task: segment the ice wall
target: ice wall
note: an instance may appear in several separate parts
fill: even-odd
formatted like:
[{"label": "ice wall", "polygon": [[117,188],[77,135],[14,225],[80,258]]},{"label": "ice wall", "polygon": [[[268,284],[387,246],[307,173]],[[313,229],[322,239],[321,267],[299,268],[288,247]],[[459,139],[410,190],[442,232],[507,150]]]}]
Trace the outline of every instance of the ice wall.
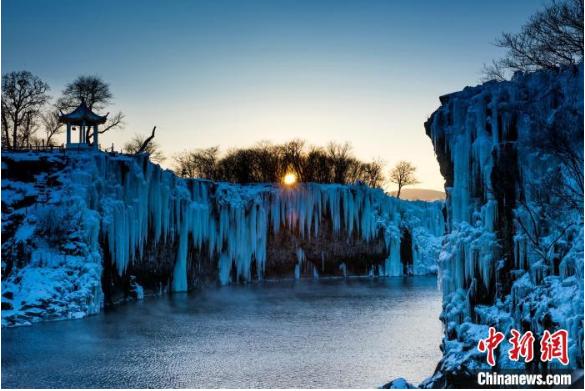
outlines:
[{"label": "ice wall", "polygon": [[[583,228],[582,211],[583,121],[583,65],[555,71],[542,71],[529,74],[516,74],[510,82],[490,82],[441,97],[441,105],[425,124],[427,134],[432,140],[446,184],[447,199],[446,204],[448,231],[439,262],[439,272],[444,298],[442,318],[445,325],[444,358],[437,373],[423,385],[436,387],[448,385],[462,386],[474,384],[474,374],[479,368],[487,369],[484,357],[476,349],[478,339],[486,337],[488,325],[506,333],[512,327],[524,331],[531,330],[538,336],[546,329],[564,328],[570,331],[570,366],[583,368]],[[570,134],[569,148],[575,153],[570,162],[554,147],[562,134]],[[557,179],[559,190],[568,187],[576,189],[578,205],[572,205],[550,184]],[[524,365],[508,361],[504,347],[500,352],[500,369]],[[526,370],[538,371],[543,369],[533,365]],[[572,170],[581,166],[581,173]]]},{"label": "ice wall", "polygon": [[[102,230],[109,244],[109,250],[119,274],[123,274],[130,262],[138,262],[149,231],[155,234],[150,240],[163,241],[174,235],[178,236],[178,247],[174,269],[172,287],[174,291],[187,291],[188,251],[206,251],[208,258],[218,262],[218,280],[225,285],[232,280],[245,281],[263,278],[267,260],[266,250],[269,237],[283,230],[295,236],[308,239],[317,238],[325,220],[329,223],[333,237],[355,237],[367,243],[384,234],[389,255],[389,267],[378,272],[383,275],[402,275],[395,265],[401,261],[396,256],[400,241],[397,231],[410,227],[420,233],[415,242],[416,266],[419,275],[431,271],[436,258],[428,247],[436,244],[436,238],[443,233],[444,225],[440,203],[415,203],[403,202],[387,196],[380,189],[372,189],[362,185],[300,184],[294,187],[261,184],[244,186],[200,180],[183,180],[147,162],[126,157],[110,158],[104,155],[96,155],[98,171],[88,189],[90,199],[102,199],[103,217]],[[100,178],[107,178],[118,190],[108,189],[110,185],[102,182]],[[253,265],[257,275],[252,275]]]},{"label": "ice wall", "polygon": [[[278,267],[296,278],[317,278],[326,271],[325,262],[333,263],[333,271],[339,275],[355,273],[396,277],[404,273],[423,274],[435,272],[440,240],[445,225],[442,212],[443,202],[434,203],[401,201],[363,185],[301,184],[291,187],[269,184],[238,185],[177,177],[171,172],[151,163],[146,155],[132,156],[91,151],[79,152],[53,154],[49,185],[45,176],[43,198],[37,192],[30,198],[24,220],[13,221],[15,226],[28,226],[30,235],[24,239],[13,238],[8,241],[24,248],[47,253],[55,252],[55,247],[78,243],[91,250],[76,254],[82,260],[92,257],[103,270],[101,282],[107,300],[112,297],[112,289],[120,288],[136,297],[142,295],[142,286],[178,292],[189,290],[204,273],[222,284],[263,279],[268,268]],[[63,212],[73,203],[77,212],[92,221],[92,225],[76,221],[70,231],[89,232],[73,238],[66,235],[46,244],[41,226],[47,225],[39,210],[46,207]],[[407,229],[413,238],[411,247],[413,262],[406,271],[400,259],[401,238]],[[6,172],[16,172],[23,159],[33,162],[39,155],[9,154],[3,157]],[[360,265],[351,265],[352,260],[361,261],[374,255],[388,258],[385,262]],[[15,179],[3,183],[3,198],[9,186],[26,186]],[[38,187],[39,177],[28,178],[27,186]],[[86,294],[87,301],[102,300],[101,296]],[[344,256],[359,246],[363,249],[352,257]],[[368,247],[367,243],[382,243],[382,250]],[[71,260],[67,249],[60,248],[56,251]],[[332,243],[338,250],[335,255],[327,251]],[[19,283],[15,282],[10,289],[21,291]],[[295,245],[288,254],[283,245]],[[3,256],[14,254],[3,247]],[[92,281],[99,286],[99,272]],[[27,269],[25,262],[16,269]],[[2,217],[11,222],[10,214]]]}]

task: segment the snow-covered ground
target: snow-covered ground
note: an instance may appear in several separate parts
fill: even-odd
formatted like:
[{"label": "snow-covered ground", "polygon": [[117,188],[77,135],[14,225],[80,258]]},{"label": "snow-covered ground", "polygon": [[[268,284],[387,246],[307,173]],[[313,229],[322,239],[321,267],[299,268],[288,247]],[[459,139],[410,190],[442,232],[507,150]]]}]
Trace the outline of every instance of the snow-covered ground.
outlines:
[{"label": "snow-covered ground", "polygon": [[[555,71],[542,71],[529,74],[518,74],[509,82],[491,82],[442,97],[441,106],[426,123],[427,133],[433,142],[443,174],[446,178],[448,229],[439,261],[439,274],[444,297],[442,319],[445,325],[444,356],[435,375],[422,384],[427,387],[473,385],[476,370],[489,370],[484,354],[477,350],[478,339],[487,337],[488,326],[492,326],[508,335],[512,327],[522,332],[530,330],[539,338],[545,329],[566,329],[569,333],[570,368],[583,368],[583,109],[583,65]],[[511,362],[507,355],[508,347],[506,342],[498,351],[495,370],[524,368],[524,362]],[[559,366],[556,360],[549,368]]]},{"label": "snow-covered ground", "polygon": [[[140,263],[157,270],[160,265],[145,256],[152,246],[167,249],[172,255],[169,289],[182,292],[190,287],[190,277],[201,265],[193,265],[194,256],[214,264],[215,279],[222,284],[263,278],[271,261],[268,252],[270,238],[282,231],[297,238],[315,238],[327,227],[333,240],[383,241],[387,260],[368,269],[367,275],[397,276],[405,273],[401,251],[407,245],[412,262],[406,271],[420,275],[438,270],[443,295],[444,355],[436,373],[421,385],[426,387],[473,385],[475,371],[489,368],[477,347],[478,339],[486,337],[489,325],[507,334],[513,328],[540,336],[545,329],[568,329],[570,368],[583,368],[583,66],[518,75],[510,82],[491,82],[440,98],[442,105],[426,124],[447,184],[446,223],[443,217],[443,203],[399,201],[367,186],[303,184],[292,188],[269,184],[243,186],[199,180],[184,180],[148,161],[146,156],[127,156],[97,152],[38,154],[15,153],[2,155],[2,325],[21,325],[41,320],[75,318],[101,311],[105,288],[101,279],[110,264],[115,274],[126,279],[135,297],[143,296],[140,277],[128,275],[128,270]],[[307,261],[307,248],[298,245],[291,253],[291,275],[300,278]],[[524,364],[508,360],[506,343],[497,352],[496,369],[523,368]],[[346,273],[349,265],[339,262],[340,275]],[[318,268],[313,264],[312,275],[318,278]],[[569,135],[568,149],[561,141]]]},{"label": "snow-covered ground", "polygon": [[[372,266],[369,275],[396,276],[404,273],[400,252],[401,241],[406,231],[412,238],[410,245],[412,264],[407,271],[414,274],[436,273],[436,262],[444,229],[443,202],[430,203],[401,201],[363,185],[303,184],[291,187],[270,184],[244,185],[180,179],[171,172],[151,163],[145,155],[131,156],[90,151],[68,153],[3,153],[2,208],[3,257],[2,268],[2,325],[25,324],[43,319],[77,318],[99,311],[103,305],[101,278],[106,259],[110,260],[118,276],[127,277],[135,297],[144,295],[140,279],[126,274],[130,266],[147,261],[144,253],[148,245],[171,248],[173,253],[170,287],[173,291],[186,291],[190,286],[189,275],[194,273],[193,252],[216,263],[217,281],[222,284],[263,278],[268,259],[267,252],[269,237],[283,230],[301,238],[317,237],[324,223],[331,229],[333,237],[356,238],[365,242],[383,240],[389,257],[383,265]],[[291,272],[299,278],[303,262],[307,262],[303,247],[295,250],[297,264]],[[317,267],[313,267],[313,276],[318,277]],[[342,263],[338,266],[346,271],[347,265]]]}]

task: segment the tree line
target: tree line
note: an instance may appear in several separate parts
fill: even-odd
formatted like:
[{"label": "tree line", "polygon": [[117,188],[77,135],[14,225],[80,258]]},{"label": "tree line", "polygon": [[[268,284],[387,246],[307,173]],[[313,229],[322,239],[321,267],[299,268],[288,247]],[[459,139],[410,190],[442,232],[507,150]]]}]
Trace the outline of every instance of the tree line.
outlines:
[{"label": "tree line", "polygon": [[219,147],[215,147],[185,151],[174,156],[174,170],[178,176],[189,178],[198,178],[244,184],[249,183],[280,183],[287,174],[294,174],[299,182],[332,183],[346,184],[361,183],[374,188],[380,188],[388,181],[399,186],[397,195],[399,199],[401,187],[418,183],[415,174],[416,168],[411,162],[401,161],[390,171],[387,179],[384,173],[384,163],[380,160],[365,162],[356,158],[349,143],[341,143],[331,142],[324,147],[309,145],[304,140],[296,139],[284,143],[276,144],[261,142],[252,147],[231,149],[222,156]]},{"label": "tree line", "polygon": [[182,177],[195,177],[237,183],[244,183],[279,182],[288,173],[293,173],[300,182],[339,183],[343,184],[361,182],[372,187],[381,187],[384,182],[383,163],[378,160],[364,162],[356,158],[349,143],[339,143],[331,142],[326,147],[310,146],[303,140],[295,139],[284,143],[274,144],[267,142],[261,142],[251,147],[231,149],[221,156],[219,147],[192,150],[178,154],[173,158],[175,172]]},{"label": "tree line", "polygon": [[[2,75],[1,124],[1,140],[3,148],[16,149],[24,147],[45,145],[50,146],[56,144],[55,137],[64,132],[64,126],[59,121],[59,114],[73,111],[83,100],[91,110],[102,111],[112,103],[113,96],[109,84],[103,81],[100,77],[91,75],[82,75],[66,85],[59,97],[55,99],[50,95],[50,85],[29,71],[14,71]],[[101,134],[124,125],[124,114],[120,111],[108,116],[107,122],[98,130]]]},{"label": "tree line", "polygon": [[[333,183],[360,183],[379,188],[385,183],[384,164],[379,160],[365,162],[355,158],[350,144],[331,142],[324,147],[310,146],[303,140],[296,139],[280,144],[261,142],[252,147],[232,149],[221,155],[218,147],[191,150],[174,156],[174,168],[177,174],[183,177],[201,178],[238,183],[269,183],[280,182],[287,173],[293,173],[300,182]],[[26,148],[32,146],[56,146],[56,137],[64,132],[64,126],[59,120],[59,115],[73,110],[84,101],[90,109],[101,112],[111,105],[113,97],[109,84],[96,75],[82,75],[66,85],[59,97],[55,100],[50,94],[50,85],[29,71],[16,71],[2,75],[2,95],[1,140],[3,148],[10,149]],[[130,154],[146,152],[157,163],[164,161],[165,157],[158,143],[154,141],[155,127],[150,137],[138,134],[129,139],[123,147],[123,152]],[[398,185],[398,197],[403,186],[417,183],[414,173],[416,168],[408,162],[399,162],[389,175],[388,180]],[[99,134],[124,126],[124,114],[120,111],[108,117],[108,122],[99,130]],[[93,135],[87,134],[87,140]]]}]

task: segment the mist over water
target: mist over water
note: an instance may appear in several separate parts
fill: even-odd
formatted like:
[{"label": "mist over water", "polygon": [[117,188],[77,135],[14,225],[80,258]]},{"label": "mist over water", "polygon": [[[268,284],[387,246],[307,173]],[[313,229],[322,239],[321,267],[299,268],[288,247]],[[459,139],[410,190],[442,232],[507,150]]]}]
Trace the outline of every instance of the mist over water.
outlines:
[{"label": "mist over water", "polygon": [[438,317],[441,309],[441,296],[434,277],[399,277],[379,279],[354,278],[311,281],[280,281],[206,289],[188,294],[149,298],[141,302],[125,304],[95,316],[81,320],[43,323],[32,326],[2,330],[2,387],[117,387],[142,388],[205,387],[209,388],[278,387],[367,388],[379,386],[396,377],[403,377],[415,384],[431,375],[441,356],[439,348],[443,329]]}]

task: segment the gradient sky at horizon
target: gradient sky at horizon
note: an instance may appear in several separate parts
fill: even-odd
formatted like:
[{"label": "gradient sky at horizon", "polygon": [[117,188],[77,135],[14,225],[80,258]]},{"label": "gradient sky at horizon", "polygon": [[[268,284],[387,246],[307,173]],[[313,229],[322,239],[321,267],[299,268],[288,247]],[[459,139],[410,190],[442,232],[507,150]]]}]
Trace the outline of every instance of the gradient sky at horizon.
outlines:
[{"label": "gradient sky at horizon", "polygon": [[167,156],[188,149],[219,145],[223,149],[252,145],[261,140],[280,142],[299,137],[311,144],[324,145],[331,140],[352,143],[356,156],[365,160],[381,158],[390,166],[400,160],[409,160],[418,166],[419,188],[443,189],[443,185],[430,140],[425,135],[423,123],[439,105],[438,96],[480,83],[482,66],[503,53],[491,44],[502,31],[516,31],[544,2],[540,0],[494,1],[332,1],[252,0],[176,1],[146,0],[140,1],[2,0],[2,73],[25,68],[50,83],[52,96],[58,96],[65,84],[81,74],[97,74],[110,83],[115,100],[109,111],[122,110],[127,116],[125,129],[113,131],[100,139],[102,145],[114,144],[118,148],[135,133],[147,134],[157,124],[157,139]]}]

